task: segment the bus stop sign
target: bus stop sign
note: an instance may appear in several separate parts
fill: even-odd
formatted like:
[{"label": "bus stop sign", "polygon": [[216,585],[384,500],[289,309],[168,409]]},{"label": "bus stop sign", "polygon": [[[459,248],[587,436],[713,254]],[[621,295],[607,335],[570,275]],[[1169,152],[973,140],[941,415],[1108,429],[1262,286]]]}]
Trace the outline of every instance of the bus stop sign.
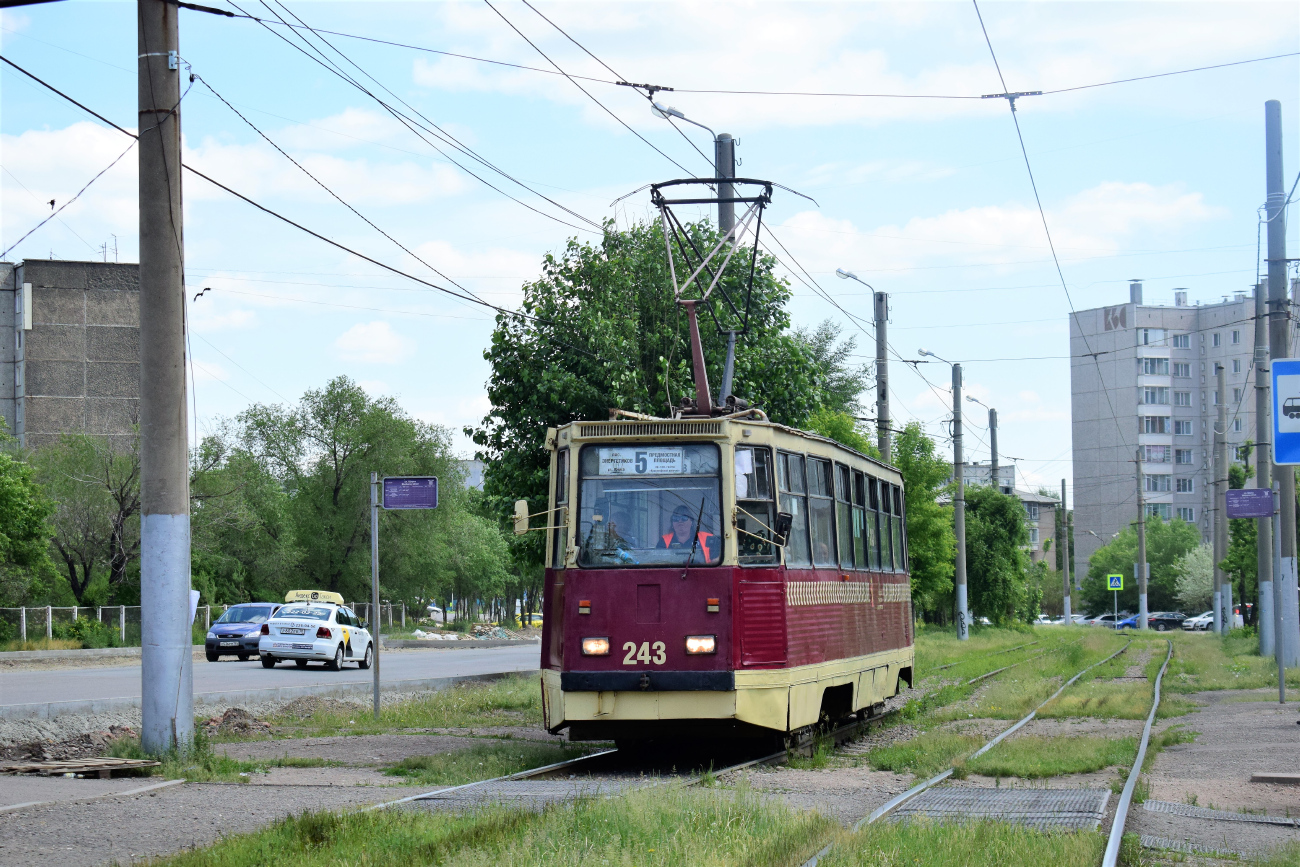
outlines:
[{"label": "bus stop sign", "polygon": [[1279,465],[1300,465],[1300,359],[1274,359],[1271,364],[1273,411],[1273,462]]},{"label": "bus stop sign", "polygon": [[1226,491],[1226,506],[1227,516],[1232,519],[1245,518],[1271,518],[1274,512],[1273,493],[1271,489],[1252,488],[1254,489],[1235,489]]},{"label": "bus stop sign", "polygon": [[382,507],[387,510],[426,509],[435,509],[438,504],[437,477],[384,477]]}]

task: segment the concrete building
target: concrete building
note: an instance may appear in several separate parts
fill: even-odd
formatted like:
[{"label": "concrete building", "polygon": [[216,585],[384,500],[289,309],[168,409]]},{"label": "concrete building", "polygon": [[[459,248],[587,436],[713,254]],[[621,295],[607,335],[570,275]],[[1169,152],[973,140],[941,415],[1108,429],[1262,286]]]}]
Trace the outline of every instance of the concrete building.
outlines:
[{"label": "concrete building", "polygon": [[138,421],[140,377],[139,346],[139,280],[138,265],[54,260],[26,260],[20,264],[0,263],[0,309],[13,312],[13,318],[0,327],[0,411],[11,433],[23,445],[35,448],[55,440],[63,433],[82,432],[129,440]]},{"label": "concrete building", "polygon": [[1016,489],[1010,492],[1020,500],[1026,512],[1026,523],[1029,535],[1029,551],[1032,561],[1036,563],[1047,559],[1050,567],[1055,568],[1055,555],[1050,552],[1055,543],[1056,531],[1056,510],[1059,504],[1059,499],[1034,492]]},{"label": "concrete building", "polygon": [[1253,379],[1254,299],[1244,292],[1216,304],[1188,306],[1186,289],[1175,289],[1172,305],[1144,304],[1141,282],[1131,282],[1129,303],[1080,311],[1070,316],[1070,333],[1075,544],[1075,574],[1086,577],[1090,555],[1106,541],[1135,521],[1139,470],[1147,514],[1194,523],[1205,541],[1210,541],[1213,500],[1213,433],[1216,416],[1215,363],[1225,365],[1229,459],[1240,460],[1238,448],[1246,440],[1256,441]]},{"label": "concrete building", "polygon": [[[987,486],[992,484],[992,467],[990,463],[977,461],[963,463],[963,478],[966,485],[971,486]],[[1010,494],[1015,488],[1016,480],[1016,469],[1014,464],[1000,463],[998,467],[998,487],[1001,492]],[[948,480],[951,481],[951,473]]]}]

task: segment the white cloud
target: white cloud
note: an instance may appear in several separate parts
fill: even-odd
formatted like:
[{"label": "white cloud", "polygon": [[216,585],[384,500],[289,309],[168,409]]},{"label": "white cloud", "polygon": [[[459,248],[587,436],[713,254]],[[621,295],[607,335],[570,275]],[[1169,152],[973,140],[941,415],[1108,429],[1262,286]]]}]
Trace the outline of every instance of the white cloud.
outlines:
[{"label": "white cloud", "polygon": [[377,320],[354,325],[338,337],[332,344],[343,360],[377,364],[396,364],[407,360],[415,353],[414,341],[394,331],[387,321]]},{"label": "white cloud", "polygon": [[212,297],[210,293],[190,307],[190,329],[196,333],[209,333],[227,329],[250,329],[256,325],[257,317],[252,311],[244,309],[235,309],[223,312],[214,310],[211,303],[205,305],[202,301]]},{"label": "white cloud", "polygon": [[357,385],[362,388],[371,397],[391,394],[392,390],[390,385],[386,382],[381,380],[365,379],[357,381]]},{"label": "white cloud", "polygon": [[198,383],[221,382],[228,382],[230,378],[228,371],[219,364],[211,361],[201,361],[192,359],[194,380]]}]

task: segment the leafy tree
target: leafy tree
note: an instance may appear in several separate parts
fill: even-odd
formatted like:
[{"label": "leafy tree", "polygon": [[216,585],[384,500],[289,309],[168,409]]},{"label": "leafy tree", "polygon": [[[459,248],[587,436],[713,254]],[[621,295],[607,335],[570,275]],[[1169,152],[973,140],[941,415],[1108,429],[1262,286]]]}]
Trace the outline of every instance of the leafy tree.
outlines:
[{"label": "leafy tree", "polygon": [[463,506],[462,471],[451,455],[448,431],[412,419],[390,397],[372,398],[347,377],[337,377],[322,390],[308,391],[295,407],[254,405],[239,416],[240,447],[282,486],[288,497],[286,515],[300,552],[298,574],[303,585],[328,589],[354,599],[369,598],[370,475],[437,475],[440,479],[440,504],[437,510],[381,514],[380,581],[386,595],[413,602],[425,594],[438,549],[405,536],[426,537]]},{"label": "leafy tree", "polygon": [[875,445],[871,443],[860,427],[856,419],[847,412],[826,408],[819,408],[813,412],[805,423],[805,429],[819,434],[872,457],[879,458],[880,454]]},{"label": "leafy tree", "polygon": [[[546,509],[548,464],[544,441],[547,428],[580,419],[604,419],[612,407],[660,416],[694,392],[686,316],[675,300],[661,224],[652,221],[619,232],[612,227],[599,242],[581,243],[572,239],[561,255],[546,255],[539,278],[525,285],[520,315],[500,313],[485,357],[492,367],[487,389],[493,408],[477,429],[467,428],[487,465],[485,490],[493,512],[506,522],[514,499],[527,498],[532,513]],[[866,386],[866,368],[849,368],[846,363],[854,345],[851,339],[836,346],[837,329],[826,324],[812,332],[791,332],[786,305],[791,297],[787,282],[775,276],[776,259],[760,253],[756,260],[748,334],[737,343],[734,391],[763,409],[773,421],[799,427],[819,408],[856,412],[856,394]],[[726,343],[709,310],[721,317],[722,304],[700,308],[700,330],[706,365],[716,385],[725,360]],[[542,534],[530,533],[512,545],[517,563],[535,566],[542,562]],[[732,266],[723,274],[716,292],[742,299],[749,269]],[[702,221],[686,227],[697,248],[711,247],[718,239],[715,228]],[[685,261],[675,258],[676,274],[689,274]],[[750,255],[740,250],[735,261],[747,261]]]},{"label": "leafy tree", "polygon": [[[1229,546],[1226,557],[1221,563],[1226,579],[1233,584],[1234,603],[1243,603],[1249,598],[1257,598],[1257,523],[1255,519],[1229,519]],[[1229,467],[1229,489],[1244,489],[1248,470],[1238,463]]]},{"label": "leafy tree", "polygon": [[26,601],[32,590],[40,586],[41,573],[51,568],[48,558],[49,530],[47,522],[53,506],[37,484],[32,467],[11,453],[13,443],[0,418],[0,445],[6,448],[0,451],[0,600],[11,603]]},{"label": "leafy tree", "polygon": [[1031,620],[1038,614],[1042,588],[1033,586],[1029,579],[1030,560],[1025,549],[1029,541],[1024,508],[1017,498],[1002,494],[990,485],[966,488],[966,538],[969,605],[973,615],[987,617],[999,626],[1015,620]]},{"label": "leafy tree", "polygon": [[[1147,552],[1150,574],[1148,589],[1148,605],[1151,612],[1175,608],[1177,596],[1176,562],[1201,544],[1200,534],[1195,526],[1176,519],[1166,523],[1156,515],[1146,519]],[[1083,607],[1090,612],[1111,611],[1113,593],[1107,589],[1106,575],[1117,573],[1125,575],[1125,589],[1119,593],[1118,603],[1121,609],[1137,611],[1138,589],[1134,576],[1134,565],[1137,559],[1137,531],[1131,525],[1090,557],[1088,577],[1083,582]]]},{"label": "leafy tree", "polygon": [[1176,593],[1176,597],[1184,613],[1194,616],[1212,606],[1213,588],[1213,550],[1210,544],[1199,544],[1176,561],[1174,569]]},{"label": "leafy tree", "polygon": [[955,537],[951,505],[941,505],[936,499],[948,480],[950,464],[937,453],[936,446],[917,422],[909,422],[896,438],[893,445],[895,464],[904,478],[905,517],[914,604],[930,618],[944,619],[951,608],[955,562]]},{"label": "leafy tree", "polygon": [[33,458],[39,478],[56,505],[51,520],[53,553],[78,604],[86,603],[98,575],[103,575],[106,584],[92,595],[124,592],[131,596],[130,584],[140,549],[140,461],[138,436],[133,436],[125,446],[118,439],[84,434],[66,434],[38,451]]}]

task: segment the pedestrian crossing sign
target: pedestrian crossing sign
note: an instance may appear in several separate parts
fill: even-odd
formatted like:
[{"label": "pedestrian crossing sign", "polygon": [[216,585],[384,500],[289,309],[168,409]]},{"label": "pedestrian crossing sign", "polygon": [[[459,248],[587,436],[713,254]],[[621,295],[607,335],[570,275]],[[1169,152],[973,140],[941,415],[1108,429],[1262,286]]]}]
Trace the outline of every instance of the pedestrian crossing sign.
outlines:
[{"label": "pedestrian crossing sign", "polygon": [[1107,576],[1108,584],[1108,589],[1114,591],[1119,591],[1123,590],[1123,574],[1111,574]]}]

